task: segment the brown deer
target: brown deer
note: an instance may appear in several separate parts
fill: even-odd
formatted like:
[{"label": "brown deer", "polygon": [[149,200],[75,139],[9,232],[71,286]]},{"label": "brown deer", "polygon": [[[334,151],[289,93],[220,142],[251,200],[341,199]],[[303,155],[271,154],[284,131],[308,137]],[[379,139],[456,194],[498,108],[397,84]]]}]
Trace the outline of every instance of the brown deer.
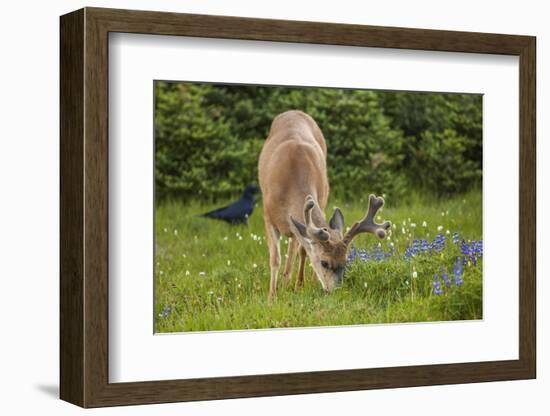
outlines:
[{"label": "brown deer", "polygon": [[360,233],[372,233],[383,239],[392,223],[388,221],[378,225],[373,219],[385,201],[381,198],[370,194],[367,214],[361,221],[357,222],[344,234],[344,216],[337,207],[327,225],[324,212],[329,196],[329,186],[326,164],[327,149],[323,134],[312,117],[301,111],[287,111],[277,116],[273,121],[259,158],[259,181],[262,192],[266,238],[269,248],[271,275],[269,299],[273,300],[276,296],[278,271],[280,264],[280,235],[289,236],[288,253],[283,274],[283,284],[288,285],[291,279],[292,268],[296,252],[300,250],[300,265],[295,287],[299,288],[303,285],[305,259],[309,257],[312,267],[325,292],[331,292],[341,284],[347,259],[347,251],[353,238]]}]

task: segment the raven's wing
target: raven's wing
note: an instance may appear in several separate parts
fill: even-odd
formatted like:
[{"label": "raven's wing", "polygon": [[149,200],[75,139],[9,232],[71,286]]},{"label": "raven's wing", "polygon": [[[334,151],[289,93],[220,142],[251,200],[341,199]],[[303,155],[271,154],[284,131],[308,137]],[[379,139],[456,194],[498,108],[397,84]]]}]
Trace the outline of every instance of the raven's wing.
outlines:
[{"label": "raven's wing", "polygon": [[222,207],[200,215],[206,217],[211,217],[215,218],[218,215],[222,215],[224,210],[225,210],[231,206],[230,205]]},{"label": "raven's wing", "polygon": [[209,212],[202,215],[211,218],[221,219],[229,221],[242,221],[246,219],[252,212],[253,206],[248,201],[240,199],[234,203],[229,205]]}]

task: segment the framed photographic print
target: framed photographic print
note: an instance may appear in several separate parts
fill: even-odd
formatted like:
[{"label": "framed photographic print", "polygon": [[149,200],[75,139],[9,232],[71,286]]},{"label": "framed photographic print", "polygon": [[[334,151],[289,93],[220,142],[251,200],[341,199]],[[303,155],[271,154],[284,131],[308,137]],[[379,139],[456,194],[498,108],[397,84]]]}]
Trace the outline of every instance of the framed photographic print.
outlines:
[{"label": "framed photographic print", "polygon": [[535,297],[535,37],[91,8],[84,8],[61,17],[61,216],[60,395],[63,400],[85,407],[312,393],[535,378],[536,372]]}]

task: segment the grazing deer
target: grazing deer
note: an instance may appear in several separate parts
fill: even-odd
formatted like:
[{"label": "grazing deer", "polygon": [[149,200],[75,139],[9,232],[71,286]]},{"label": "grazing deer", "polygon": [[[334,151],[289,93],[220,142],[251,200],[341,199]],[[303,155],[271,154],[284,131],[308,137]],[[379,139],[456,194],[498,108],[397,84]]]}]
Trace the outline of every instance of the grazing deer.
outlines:
[{"label": "grazing deer", "polygon": [[295,287],[300,288],[303,284],[306,255],[309,257],[312,267],[325,292],[331,292],[341,284],[347,259],[347,251],[353,238],[360,233],[372,233],[383,239],[391,223],[387,221],[378,225],[373,219],[385,201],[381,198],[370,194],[368,212],[361,221],[356,222],[344,236],[344,218],[341,210],[336,207],[328,225],[323,212],[328,202],[329,190],[326,163],[327,149],[323,134],[313,118],[301,111],[287,111],[277,116],[273,121],[259,159],[259,181],[262,192],[266,238],[269,248],[271,275],[269,299],[273,300],[276,295],[278,270],[280,265],[280,235],[289,236],[288,253],[283,274],[283,283],[287,286],[291,279],[293,262],[296,252],[300,249],[300,265]]}]

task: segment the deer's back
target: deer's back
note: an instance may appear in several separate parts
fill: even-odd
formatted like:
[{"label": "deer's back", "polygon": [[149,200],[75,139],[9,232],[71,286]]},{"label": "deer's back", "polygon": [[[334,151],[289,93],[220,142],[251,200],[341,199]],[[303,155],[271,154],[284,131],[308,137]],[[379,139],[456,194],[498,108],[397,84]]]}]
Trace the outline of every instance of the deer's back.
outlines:
[{"label": "deer's back", "polygon": [[290,235],[289,215],[303,220],[303,207],[306,195],[312,194],[318,202],[321,209],[325,208],[328,197],[329,188],[326,170],[326,146],[323,134],[313,119],[308,115],[300,111],[288,111],[277,116],[273,122],[259,159],[259,179],[263,199],[264,215],[282,234]]}]

